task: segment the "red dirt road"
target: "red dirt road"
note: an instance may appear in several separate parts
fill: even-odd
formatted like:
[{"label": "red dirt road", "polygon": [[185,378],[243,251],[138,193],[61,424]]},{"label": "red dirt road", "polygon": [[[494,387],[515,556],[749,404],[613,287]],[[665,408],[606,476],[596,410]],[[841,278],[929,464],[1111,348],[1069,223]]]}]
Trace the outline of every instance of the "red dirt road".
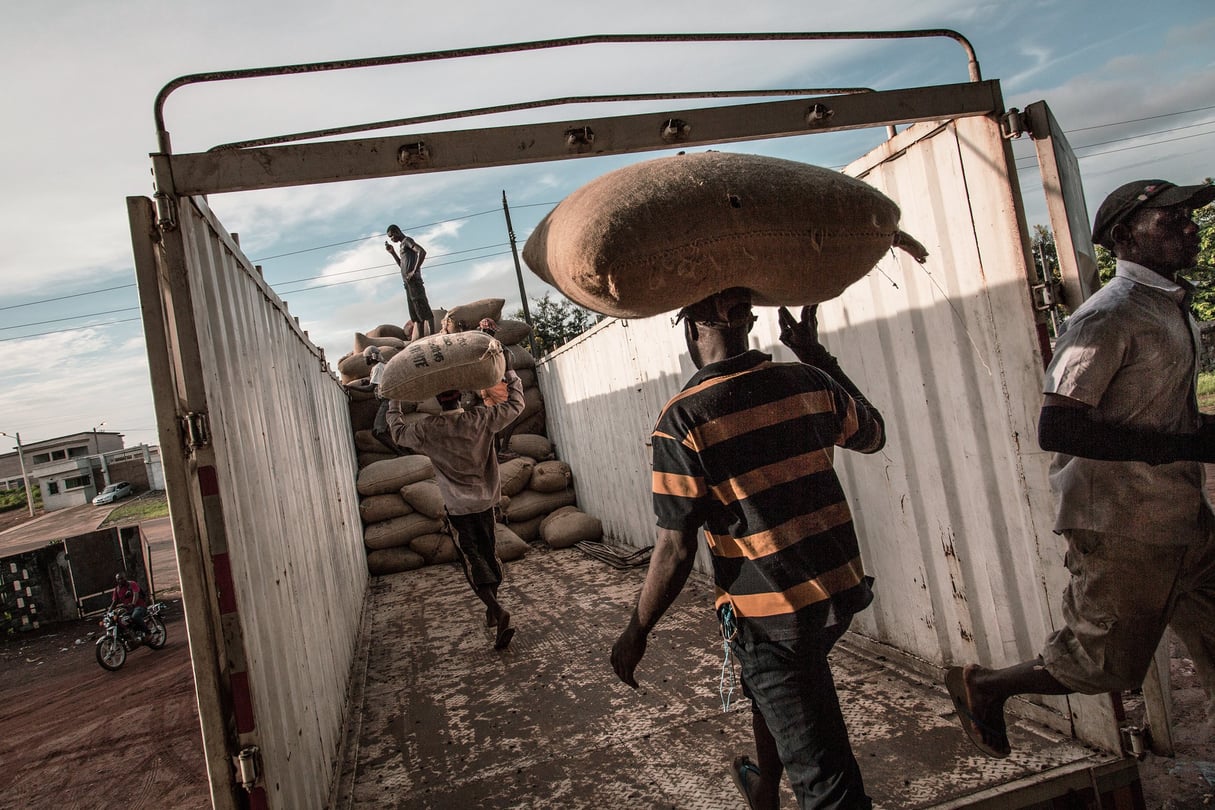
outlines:
[{"label": "red dirt road", "polygon": [[93,643],[99,628],[93,620],[59,624],[27,635],[0,641],[0,764],[0,808],[65,810],[104,807],[202,809],[211,807],[188,648],[179,600],[169,602],[168,643],[161,651],[136,648],[120,671],[107,673],[96,662]]}]

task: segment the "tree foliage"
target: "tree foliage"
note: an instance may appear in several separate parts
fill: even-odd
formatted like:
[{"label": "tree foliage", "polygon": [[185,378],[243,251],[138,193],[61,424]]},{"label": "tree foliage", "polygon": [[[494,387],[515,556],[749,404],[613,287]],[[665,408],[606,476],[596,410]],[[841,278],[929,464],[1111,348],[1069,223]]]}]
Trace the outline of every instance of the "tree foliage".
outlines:
[{"label": "tree foliage", "polygon": [[[542,355],[556,348],[581,334],[596,322],[595,316],[587,310],[564,299],[553,300],[547,291],[542,297],[532,301],[530,312],[537,351]],[[524,320],[524,314],[521,308],[512,317],[517,320]]]}]

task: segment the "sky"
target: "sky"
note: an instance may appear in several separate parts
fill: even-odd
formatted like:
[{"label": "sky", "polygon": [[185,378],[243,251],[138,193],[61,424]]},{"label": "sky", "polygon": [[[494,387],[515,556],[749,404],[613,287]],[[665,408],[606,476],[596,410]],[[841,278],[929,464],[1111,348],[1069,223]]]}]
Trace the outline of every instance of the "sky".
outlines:
[{"label": "sky", "polygon": [[[847,4],[799,0],[577,3],[545,1],[508,4],[465,0],[449,3],[296,0],[293,4],[213,0],[205,4],[63,0],[50,15],[38,4],[9,4],[0,36],[2,127],[0,230],[0,449],[88,430],[120,431],[128,446],[157,441],[146,350],[139,315],[125,197],[153,194],[150,153],[157,150],[152,104],[160,88],[180,75],[602,34],[954,29],[973,43],[984,78],[1000,80],[1006,106],[1022,108],[1045,98],[1077,152],[1090,214],[1109,191],[1126,181],[1155,176],[1189,184],[1215,174],[1215,7],[1206,0],[1028,0],[1018,3],[965,0],[856,0]],[[167,127],[177,154],[259,137],[573,95],[821,87],[868,87],[881,90],[967,81],[965,54],[951,39],[915,41],[608,45],[457,61],[193,86],[176,91],[165,106]],[[501,210],[506,193],[520,249],[534,226],[565,195],[604,172],[662,152],[209,196],[209,204],[332,363],[352,348],[354,332],[407,319],[401,278],[383,247],[385,227],[394,222],[428,249],[423,271],[432,306],[446,308],[480,298],[503,297],[507,316],[519,311],[520,295]],[[723,146],[840,168],[885,140],[884,128]],[[656,107],[569,106],[371,133],[396,134],[637,112]],[[1029,226],[1047,222],[1032,141],[1025,137],[1013,143]],[[524,267],[529,302],[550,290]],[[661,106],[703,106],[694,100]]]}]

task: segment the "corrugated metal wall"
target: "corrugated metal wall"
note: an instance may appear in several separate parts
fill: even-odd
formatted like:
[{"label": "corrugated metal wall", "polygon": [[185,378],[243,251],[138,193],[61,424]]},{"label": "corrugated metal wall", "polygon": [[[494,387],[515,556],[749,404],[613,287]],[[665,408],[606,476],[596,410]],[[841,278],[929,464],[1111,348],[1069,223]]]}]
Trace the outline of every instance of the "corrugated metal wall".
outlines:
[{"label": "corrugated metal wall", "polygon": [[[193,520],[173,520],[179,554],[196,542],[211,593],[183,593],[188,612],[206,605],[217,612],[223,635],[218,674],[248,671],[254,729],[240,737],[236,744],[259,746],[269,806],[281,808],[323,807],[341,738],[346,695],[368,579],[355,486],[356,467],[345,393],[326,366],[323,356],[201,200],[185,200],[181,207],[179,231],[166,233],[165,240],[182,237],[193,326],[179,317],[169,326],[171,351],[198,355],[178,361],[182,369],[200,368],[218,488],[218,509],[203,484],[202,513]],[[214,555],[228,553],[236,602],[235,615],[218,607],[230,594],[215,594]],[[196,464],[206,464],[175,447],[164,446],[165,463],[183,466],[198,487]],[[169,476],[171,509],[197,508],[198,498],[172,490],[175,476]],[[214,785],[215,773],[223,769],[211,762],[214,795],[230,788]],[[194,523],[199,526],[199,538],[181,537]],[[208,757],[215,755],[221,741],[209,740]],[[172,259],[165,275],[173,277]],[[183,576],[183,592],[191,578]]]},{"label": "corrugated metal wall", "polygon": [[[855,513],[867,568],[877,579],[878,600],[853,625],[854,630],[934,665],[958,662],[1010,663],[1034,656],[1051,623],[1050,606],[1062,588],[1061,544],[1050,531],[1052,515],[1047,476],[1048,456],[1036,449],[1036,425],[1042,365],[1028,293],[1022,223],[1011,180],[1012,157],[993,120],[971,117],[946,124],[917,124],[848,168],[901,203],[904,229],[925,243],[932,256],[923,266],[894,251],[843,296],[820,307],[821,333],[843,367],[886,417],[890,438],[884,451],[872,457],[838,452],[838,467]],[[680,330],[665,316],[638,321],[606,321],[540,364],[540,380],[559,454],[572,465],[580,505],[603,520],[606,532],[617,541],[639,546],[653,543],[648,433],[662,405],[693,372]],[[751,343],[783,360],[794,359],[779,343],[775,310],[763,310]]]}]

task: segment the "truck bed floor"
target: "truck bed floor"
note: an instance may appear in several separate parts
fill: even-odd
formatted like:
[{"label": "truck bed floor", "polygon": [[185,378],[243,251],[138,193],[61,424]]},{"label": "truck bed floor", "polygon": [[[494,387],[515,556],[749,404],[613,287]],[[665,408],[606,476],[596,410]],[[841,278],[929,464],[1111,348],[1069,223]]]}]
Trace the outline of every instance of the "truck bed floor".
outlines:
[{"label": "truck bed floor", "polygon": [[[534,547],[524,560],[508,564],[500,596],[518,630],[507,652],[494,652],[483,609],[456,566],[438,566],[371,580],[342,760],[334,792],[334,809],[435,808],[742,808],[726,766],[736,753],[753,753],[749,703],[737,689],[729,711],[723,713],[719,689],[723,649],[711,607],[712,585],[696,574],[651,637],[634,692],[617,680],[609,664],[609,650],[634,605],[645,569],[618,571],[573,549],[554,551]],[[1009,716],[1014,755],[994,761],[976,751],[960,732],[944,689],[847,648],[847,638],[832,654],[835,679],[868,791],[880,808],[1019,804],[1006,791],[1041,783],[1048,772],[1071,772],[1079,778],[1087,767],[1111,759],[1043,728]],[[783,807],[797,806],[786,782],[782,789]]]}]

